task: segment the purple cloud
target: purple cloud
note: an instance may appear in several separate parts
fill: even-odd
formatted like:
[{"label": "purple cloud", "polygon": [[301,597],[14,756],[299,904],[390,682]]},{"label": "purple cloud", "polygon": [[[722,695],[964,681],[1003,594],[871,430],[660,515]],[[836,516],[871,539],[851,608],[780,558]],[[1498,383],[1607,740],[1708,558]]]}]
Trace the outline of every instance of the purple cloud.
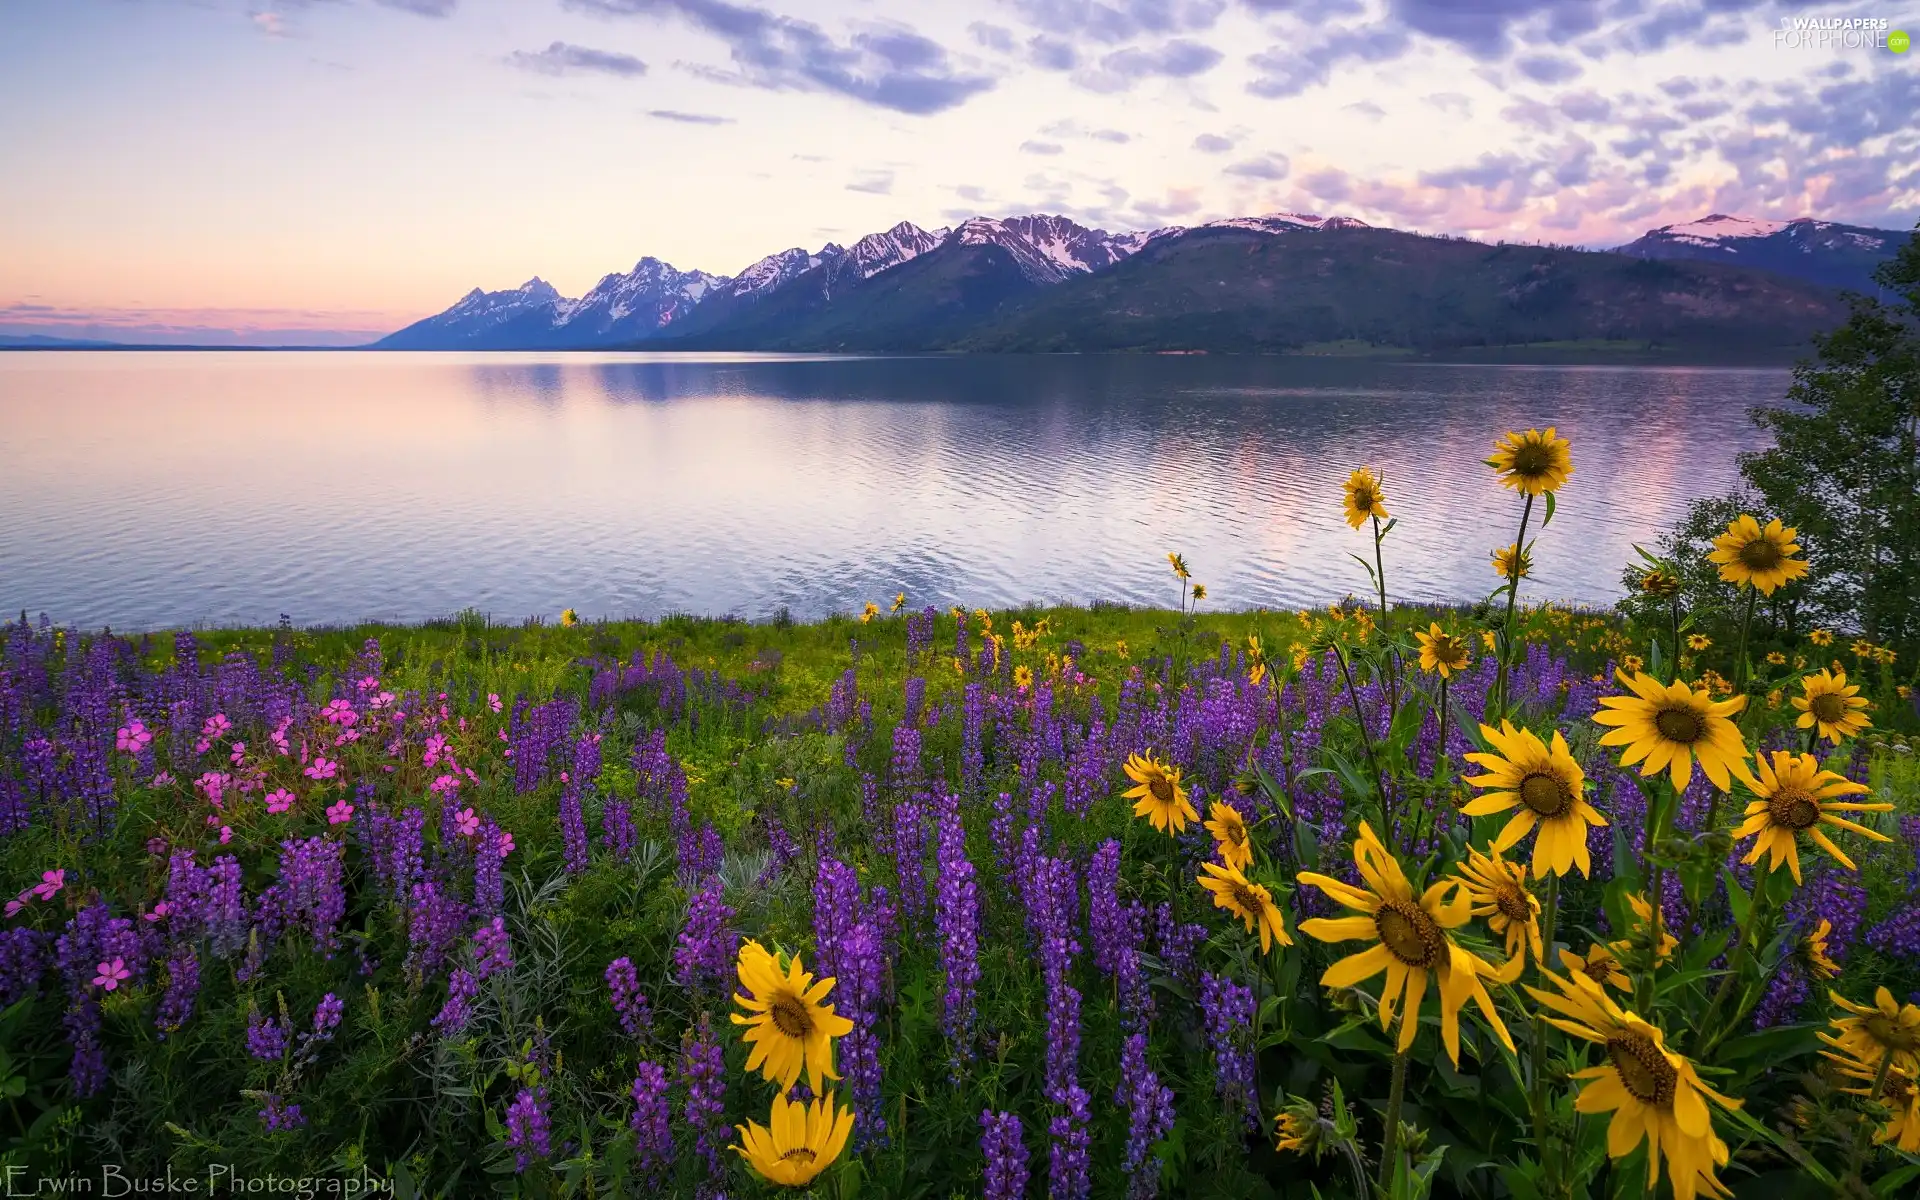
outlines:
[{"label": "purple cloud", "polygon": [[1539,83],[1552,84],[1566,82],[1579,76],[1583,70],[1580,65],[1568,59],[1545,54],[1531,54],[1518,58],[1515,64],[1522,74]]},{"label": "purple cloud", "polygon": [[1290,161],[1284,154],[1271,153],[1233,164],[1225,169],[1227,174],[1268,181],[1284,180],[1290,172]]},{"label": "purple cloud", "polygon": [[1091,91],[1112,92],[1127,90],[1140,80],[1152,77],[1189,78],[1210,70],[1222,61],[1223,55],[1212,47],[1182,39],[1176,39],[1152,48],[1129,47],[1103,56],[1094,70],[1083,71],[1075,77],[1074,83]]},{"label": "purple cloud", "polygon": [[1224,153],[1234,148],[1235,143],[1232,139],[1215,134],[1203,133],[1195,138],[1192,144],[1193,148],[1203,153],[1214,154]]},{"label": "purple cloud", "polygon": [[1213,27],[1227,7],[1225,0],[1116,0],[1110,3],[1099,0],[1009,0],[1010,5],[1033,27],[1066,38],[1075,38],[1110,45],[1128,42],[1143,36],[1160,36],[1205,31]]},{"label": "purple cloud", "polygon": [[516,51],[505,57],[508,64],[524,70],[554,76],[582,73],[598,73],[630,78],[645,75],[649,67],[641,60],[629,54],[602,50],[556,41],[544,50],[536,52]]}]

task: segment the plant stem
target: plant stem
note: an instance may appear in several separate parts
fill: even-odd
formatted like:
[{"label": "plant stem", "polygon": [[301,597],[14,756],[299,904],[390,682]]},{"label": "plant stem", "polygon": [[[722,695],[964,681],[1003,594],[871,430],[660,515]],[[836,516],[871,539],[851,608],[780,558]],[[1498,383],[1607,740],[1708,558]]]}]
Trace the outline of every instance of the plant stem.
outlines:
[{"label": "plant stem", "polygon": [[[1408,1051],[1397,1050],[1394,1057],[1390,1090],[1385,1118],[1379,1186],[1383,1194],[1390,1187],[1397,1164],[1400,1117],[1403,1104],[1408,1064]],[[1409,1018],[1404,1007],[1396,1020],[1396,1028]]]},{"label": "plant stem", "polygon": [[1744,606],[1735,664],[1734,690],[1736,695],[1745,695],[1745,686],[1748,675],[1747,648],[1749,630],[1757,596],[1757,590],[1750,582],[1746,587],[1746,601]]},{"label": "plant stem", "polygon": [[1520,557],[1523,551],[1526,531],[1533,503],[1533,496],[1530,492],[1525,498],[1522,517],[1514,548],[1508,583],[1508,599],[1503,625],[1505,638],[1500,647],[1496,686],[1496,704],[1493,712],[1488,713],[1489,718],[1504,715],[1507,701],[1507,686],[1513,639],[1512,625],[1519,579]]},{"label": "plant stem", "polygon": [[[1382,636],[1391,646],[1391,637],[1388,619],[1388,607],[1384,576],[1383,552],[1382,548],[1383,536],[1378,516],[1372,518],[1376,564],[1375,576],[1378,589],[1380,612],[1380,627]],[[1393,654],[1394,670],[1388,674],[1386,681],[1388,708],[1390,714],[1398,712],[1398,655]]]},{"label": "plant stem", "polygon": [[[1536,1012],[1533,1031],[1529,1106],[1531,1110],[1536,1146],[1546,1173],[1550,1191],[1557,1193],[1553,1185],[1557,1178],[1558,1155],[1549,1151],[1547,1129],[1547,1105],[1545,1067],[1548,1025],[1542,1012]],[[1557,915],[1559,875],[1549,875],[1541,922],[1542,952],[1536,960],[1536,969],[1544,982],[1548,970],[1547,957],[1552,953]]]},{"label": "plant stem", "polygon": [[1336,656],[1339,661],[1361,736],[1374,775],[1382,819],[1386,837],[1392,838],[1392,823],[1381,769],[1370,734],[1366,728],[1364,715],[1357,696],[1346,654],[1336,643]]},{"label": "plant stem", "polygon": [[1732,990],[1741,968],[1765,899],[1767,876],[1763,874],[1757,880],[1745,920],[1741,923],[1735,945],[1728,958],[1728,969],[1713,997],[1700,1026],[1701,1030],[1711,1030],[1696,1057],[1705,1055],[1718,1045],[1738,1019],[1738,1014],[1723,1025],[1718,1025],[1715,1019],[1721,1007]]},{"label": "plant stem", "polygon": [[1646,898],[1649,905],[1650,940],[1647,965],[1636,984],[1635,995],[1636,1007],[1642,1015],[1649,1012],[1653,996],[1654,975],[1657,968],[1661,935],[1664,886],[1664,868],[1656,857],[1658,844],[1661,839],[1665,806],[1663,800],[1664,787],[1656,786],[1647,796],[1648,807],[1645,824],[1643,853],[1649,863],[1648,882]]},{"label": "plant stem", "polygon": [[1672,653],[1670,664],[1669,685],[1679,679],[1680,642],[1680,630],[1681,618],[1679,597],[1677,593],[1670,599],[1670,610],[1672,637]]}]

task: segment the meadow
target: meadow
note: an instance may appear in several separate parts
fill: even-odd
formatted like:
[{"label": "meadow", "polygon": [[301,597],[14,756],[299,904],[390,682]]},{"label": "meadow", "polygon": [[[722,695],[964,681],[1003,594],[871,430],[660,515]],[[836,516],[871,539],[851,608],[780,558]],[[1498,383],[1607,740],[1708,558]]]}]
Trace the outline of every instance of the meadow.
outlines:
[{"label": "meadow", "polygon": [[1301,612],[1220,611],[1180,554],[1168,555],[1168,608],[935,609],[899,595],[824,621],[492,622],[474,612],[420,626],[113,635],[18,621],[0,636],[0,855],[10,900],[0,941],[0,1166],[28,1180],[100,1176],[303,1180],[309,1195],[380,1185],[405,1196],[751,1196],[798,1188],[833,1197],[1898,1197],[1920,1190],[1920,783],[1914,663],[1852,631],[1756,624],[1754,599],[1800,583],[1792,530],[1735,520],[1714,555],[1745,610],[1683,613],[1676,565],[1648,557],[1632,614],[1517,605],[1518,586],[1571,468],[1565,442],[1535,431],[1503,438],[1488,465],[1513,489],[1483,601],[1446,609],[1389,603],[1396,529],[1379,476],[1356,470],[1344,490],[1364,598]]}]

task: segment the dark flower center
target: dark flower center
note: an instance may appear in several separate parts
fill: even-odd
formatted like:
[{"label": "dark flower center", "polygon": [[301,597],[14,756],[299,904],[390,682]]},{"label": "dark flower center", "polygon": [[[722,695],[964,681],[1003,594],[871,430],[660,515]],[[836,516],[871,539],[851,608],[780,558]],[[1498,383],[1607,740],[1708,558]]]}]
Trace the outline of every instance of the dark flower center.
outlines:
[{"label": "dark flower center", "polygon": [[1369,511],[1377,502],[1376,494],[1370,487],[1358,486],[1353,489],[1353,504],[1356,509],[1365,512]]},{"label": "dark flower center", "polygon": [[1654,723],[1661,736],[1670,741],[1689,745],[1701,739],[1706,732],[1704,719],[1700,713],[1691,708],[1664,708],[1655,715]]},{"label": "dark flower center", "polygon": [[1435,639],[1432,647],[1437,663],[1451,667],[1463,666],[1466,658],[1465,645],[1458,639],[1449,635]]},{"label": "dark flower center", "polygon": [[1396,901],[1385,901],[1375,917],[1377,931],[1383,944],[1407,966],[1432,969],[1441,963],[1445,954],[1445,940],[1437,924],[1424,910],[1413,904]]},{"label": "dark flower center", "polygon": [[1738,551],[1739,561],[1750,569],[1756,571],[1766,571],[1777,567],[1785,559],[1780,546],[1770,539],[1764,537],[1744,544]]},{"label": "dark flower center", "polygon": [[782,1161],[791,1161],[803,1164],[810,1165],[817,1159],[816,1151],[806,1147],[796,1147],[785,1152],[781,1155]]},{"label": "dark flower center", "polygon": [[1494,891],[1494,902],[1500,913],[1512,921],[1524,923],[1531,919],[1531,909],[1523,892],[1516,886],[1508,885]]},{"label": "dark flower center", "polygon": [[1817,695],[1809,700],[1809,709],[1818,721],[1830,724],[1837,723],[1845,718],[1848,707],[1843,696],[1830,692]]},{"label": "dark flower center", "polygon": [[1231,899],[1243,911],[1258,918],[1262,908],[1260,896],[1247,885],[1232,882],[1228,888]]},{"label": "dark flower center", "polygon": [[1611,1061],[1628,1091],[1641,1101],[1662,1108],[1670,1108],[1676,1092],[1678,1073],[1651,1039],[1643,1035],[1627,1033],[1609,1038],[1606,1044]]},{"label": "dark flower center", "polygon": [[1536,772],[1526,776],[1520,784],[1519,793],[1522,803],[1541,817],[1554,817],[1562,814],[1571,806],[1573,799],[1571,791],[1563,780],[1550,772]]},{"label": "dark flower center", "polygon": [[1805,791],[1795,788],[1785,788],[1768,799],[1769,818],[1774,825],[1794,830],[1805,830],[1818,822],[1821,812],[1818,803]]},{"label": "dark flower center", "polygon": [[1248,838],[1243,824],[1237,820],[1229,818],[1223,821],[1224,839],[1227,843],[1237,846],[1243,845]]},{"label": "dark flower center", "polygon": [[1905,1108],[1913,1098],[1916,1089],[1913,1081],[1903,1075],[1896,1075],[1890,1071],[1882,1086],[1881,1097],[1886,1103],[1897,1109]]},{"label": "dark flower center", "polygon": [[1588,977],[1598,982],[1605,981],[1613,972],[1615,964],[1610,957],[1602,956],[1589,959],[1582,964],[1582,970]]},{"label": "dark flower center", "polygon": [[1174,787],[1171,780],[1163,773],[1156,771],[1150,778],[1148,782],[1148,788],[1152,797],[1161,804],[1173,804],[1175,797]]},{"label": "dark flower center", "polygon": [[1527,442],[1514,452],[1513,459],[1513,473],[1525,476],[1532,476],[1545,473],[1553,464],[1553,455],[1545,444],[1537,442]]},{"label": "dark flower center", "polygon": [[804,1004],[796,997],[788,995],[773,1001],[768,1010],[773,1024],[785,1036],[802,1041],[813,1031],[813,1022]]}]

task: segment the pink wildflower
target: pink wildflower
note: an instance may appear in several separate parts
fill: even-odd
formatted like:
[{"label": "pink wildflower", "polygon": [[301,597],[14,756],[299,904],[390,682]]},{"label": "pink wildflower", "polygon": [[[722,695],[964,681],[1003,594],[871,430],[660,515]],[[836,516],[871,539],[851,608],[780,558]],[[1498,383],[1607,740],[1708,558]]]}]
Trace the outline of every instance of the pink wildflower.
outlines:
[{"label": "pink wildflower", "polygon": [[312,764],[305,768],[304,773],[307,777],[317,780],[328,780],[334,778],[337,772],[337,762],[329,760],[322,756],[316,756]]},{"label": "pink wildflower", "polygon": [[32,887],[33,894],[43,900],[50,899],[64,887],[65,869],[51,869],[43,872],[40,882]]},{"label": "pink wildflower", "polygon": [[167,901],[157,902],[151,911],[141,914],[144,921],[155,922],[166,918],[172,911],[171,906]]},{"label": "pink wildflower", "polygon": [[329,825],[339,825],[348,822],[356,808],[344,798],[327,808],[326,813]]},{"label": "pink wildflower", "polygon": [[297,800],[296,795],[289,790],[281,787],[266,796],[266,811],[271,814],[284,813],[293,807]]},{"label": "pink wildflower", "polygon": [[498,841],[498,849],[499,857],[503,859],[508,857],[515,847],[514,839],[510,832],[502,831]]},{"label": "pink wildflower", "polygon": [[470,837],[477,834],[480,826],[479,819],[472,808],[468,807],[458,811],[455,815],[455,827],[458,834],[464,837]]},{"label": "pink wildflower", "polygon": [[489,693],[487,697],[488,706],[496,715],[502,711],[503,705],[499,694]]},{"label": "pink wildflower", "polygon": [[230,754],[230,760],[233,764],[238,765],[242,763],[244,759],[246,750],[246,744],[237,740],[233,745]]},{"label": "pink wildflower", "polygon": [[202,730],[202,737],[210,739],[215,739],[223,736],[231,730],[232,726],[230,721],[224,713],[216,713],[207,719]]},{"label": "pink wildflower", "polygon": [[116,990],[120,983],[130,978],[131,974],[123,958],[116,957],[110,962],[103,961],[97,964],[98,973],[92,982],[107,991]]},{"label": "pink wildflower", "polygon": [[168,771],[163,770],[156,775],[151,783],[153,787],[160,787],[169,786],[176,782],[175,777]]},{"label": "pink wildflower", "polygon": [[128,753],[139,753],[152,741],[152,734],[139,719],[135,719],[116,731],[116,749]]},{"label": "pink wildflower", "polygon": [[230,826],[222,825],[220,830],[219,843],[224,845],[231,841],[233,834]]}]

